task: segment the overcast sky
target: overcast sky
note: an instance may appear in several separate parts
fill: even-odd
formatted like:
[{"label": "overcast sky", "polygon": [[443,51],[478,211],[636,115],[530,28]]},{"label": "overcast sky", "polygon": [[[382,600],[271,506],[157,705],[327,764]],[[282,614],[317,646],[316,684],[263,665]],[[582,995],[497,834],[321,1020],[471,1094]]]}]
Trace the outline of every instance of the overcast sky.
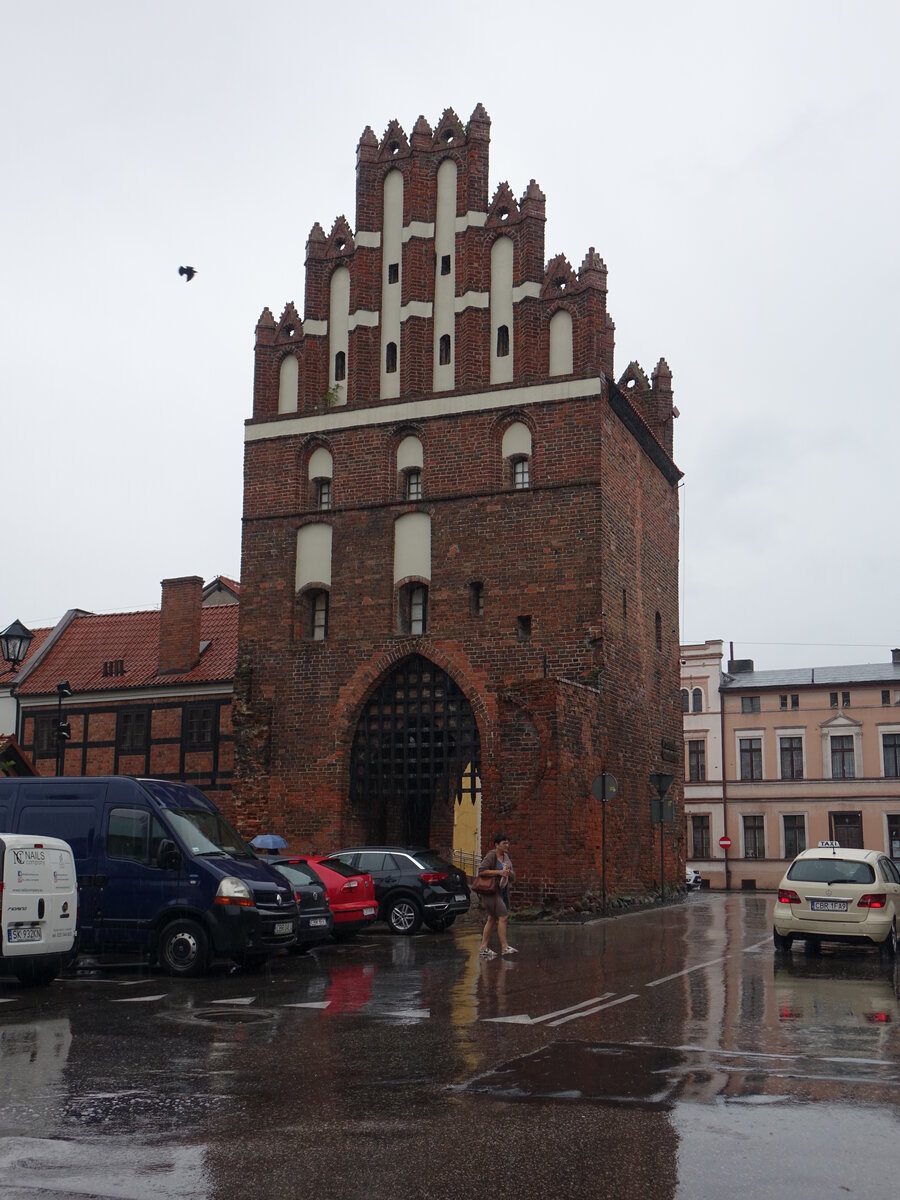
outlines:
[{"label": "overcast sky", "polygon": [[[900,4],[886,2],[618,3],[413,6],[346,0],[336,7],[197,2],[1,2],[0,91],[3,119],[0,197],[0,392],[2,396],[4,549],[0,569],[0,629],[17,617],[32,627],[51,625],[71,606],[104,612],[158,606],[164,576],[239,576],[243,422],[251,414],[254,329],[262,308],[302,307],[305,242],[315,220],[328,230],[340,212],[355,222],[355,148],[366,124],[380,137],[394,116],[409,134],[420,112],[434,125],[448,106],[465,122],[480,100],[491,117],[490,191],[506,179],[518,197],[535,177],[547,197],[546,256],[565,253],[575,269],[594,245],[609,268],[609,310],[616,324],[616,377],[636,358],[648,372],[665,355],[675,378],[675,458],[684,475],[682,491],[682,641],[722,638],[759,668],[887,661],[900,639],[897,485],[900,165],[898,154]],[[184,262],[199,269],[189,286],[176,273]]]}]

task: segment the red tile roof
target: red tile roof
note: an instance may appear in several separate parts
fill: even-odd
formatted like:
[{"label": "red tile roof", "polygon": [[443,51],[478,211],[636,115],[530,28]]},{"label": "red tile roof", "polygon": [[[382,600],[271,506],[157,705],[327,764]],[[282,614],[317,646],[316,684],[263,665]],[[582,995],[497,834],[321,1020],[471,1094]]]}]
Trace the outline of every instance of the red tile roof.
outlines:
[{"label": "red tile roof", "polygon": [[[130,690],[137,688],[170,688],[174,685],[232,683],[236,665],[239,606],[233,603],[201,609],[201,644],[209,642],[196,667],[186,674],[158,675],[160,611],[77,615],[45,658],[17,689],[20,696],[56,694],[57,683],[67,680],[73,692]],[[104,663],[124,663],[124,673],[117,675],[104,675]]]}]

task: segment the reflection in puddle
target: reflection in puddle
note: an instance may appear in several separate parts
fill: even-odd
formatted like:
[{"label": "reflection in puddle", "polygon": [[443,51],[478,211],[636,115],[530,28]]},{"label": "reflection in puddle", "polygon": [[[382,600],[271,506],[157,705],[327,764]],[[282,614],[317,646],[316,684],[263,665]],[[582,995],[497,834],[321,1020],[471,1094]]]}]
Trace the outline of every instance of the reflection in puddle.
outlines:
[{"label": "reflection in puddle", "polygon": [[677,1051],[655,1046],[635,1046],[585,1043],[579,1041],[553,1043],[531,1054],[504,1064],[468,1084],[466,1090],[498,1095],[506,1099],[569,1100],[603,1101],[654,1108],[670,1106],[678,1085],[677,1074],[682,1064],[682,1057]]}]

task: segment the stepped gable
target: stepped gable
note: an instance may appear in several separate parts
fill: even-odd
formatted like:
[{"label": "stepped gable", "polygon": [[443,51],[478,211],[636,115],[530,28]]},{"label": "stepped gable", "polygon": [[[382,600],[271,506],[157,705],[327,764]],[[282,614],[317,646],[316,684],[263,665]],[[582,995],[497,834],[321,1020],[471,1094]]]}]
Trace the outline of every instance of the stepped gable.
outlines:
[{"label": "stepped gable", "polygon": [[301,340],[303,335],[301,318],[293,302],[289,301],[286,305],[277,326],[275,338],[276,345],[295,342]]},{"label": "stepped gable", "polygon": [[413,150],[425,149],[430,148],[433,143],[434,138],[434,134],[431,126],[424,116],[420,114],[414,126],[411,141],[411,145]]},{"label": "stepped gable", "polygon": [[491,228],[507,227],[520,221],[521,215],[518,203],[508,183],[504,181],[499,184],[491,201],[487,218],[487,226]]},{"label": "stepped gable", "polygon": [[579,281],[565,255],[560,253],[554,257],[547,266],[540,294],[542,300],[562,299],[575,292],[580,290]]},{"label": "stepped gable", "polygon": [[597,287],[605,292],[607,283],[607,269],[603,259],[596,251],[594,247],[590,247],[586,253],[578,272],[579,282],[585,287]]},{"label": "stepped gable", "polygon": [[441,116],[434,133],[432,143],[434,147],[456,145],[466,141],[466,131],[459,118],[452,108],[447,107]]},{"label": "stepped gable", "polygon": [[353,234],[346,216],[342,214],[335,219],[331,232],[326,240],[326,253],[329,258],[338,258],[344,257],[354,254],[355,246]]},{"label": "stepped gable", "polygon": [[384,161],[410,157],[411,149],[405,132],[397,120],[393,119],[389,124],[379,144],[377,157],[379,161]]}]

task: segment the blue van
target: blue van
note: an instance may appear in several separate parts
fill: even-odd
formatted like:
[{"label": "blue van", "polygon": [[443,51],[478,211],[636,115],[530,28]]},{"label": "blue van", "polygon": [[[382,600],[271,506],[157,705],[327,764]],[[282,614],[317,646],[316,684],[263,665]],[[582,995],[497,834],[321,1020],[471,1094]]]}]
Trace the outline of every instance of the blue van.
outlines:
[{"label": "blue van", "polygon": [[141,950],[172,976],[193,976],[205,972],[214,957],[226,957],[248,967],[262,964],[274,951],[294,944],[298,927],[297,905],[287,880],[257,856],[207,797],[191,785],[154,779],[115,776],[67,778],[0,778],[0,831],[58,837],[72,846],[79,884],[78,950],[91,954]]}]

